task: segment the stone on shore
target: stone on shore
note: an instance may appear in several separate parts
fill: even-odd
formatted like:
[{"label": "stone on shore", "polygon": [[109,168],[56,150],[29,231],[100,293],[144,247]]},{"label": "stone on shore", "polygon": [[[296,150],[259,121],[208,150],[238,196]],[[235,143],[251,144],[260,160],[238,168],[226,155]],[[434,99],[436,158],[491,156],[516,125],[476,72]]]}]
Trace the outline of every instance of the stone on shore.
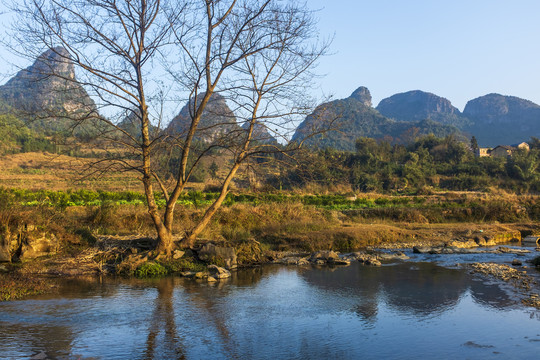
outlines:
[{"label": "stone on shore", "polygon": [[227,269],[237,268],[237,256],[234,248],[230,247],[226,247],[218,246],[212,243],[207,243],[200,248],[197,252],[199,259],[206,262],[219,261],[223,263]]},{"label": "stone on shore", "polygon": [[351,262],[349,260],[345,259],[331,259],[329,262],[329,264],[338,265],[342,265],[347,266],[351,264]]},{"label": "stone on shore", "polygon": [[207,268],[210,274],[210,276],[216,279],[223,279],[231,277],[231,273],[227,270],[224,268],[214,265],[209,265]]},{"label": "stone on shore", "polygon": [[467,249],[477,247],[480,245],[477,242],[472,239],[468,239],[464,241],[453,240],[445,244],[445,247],[449,247],[462,249]]},{"label": "stone on shore", "polygon": [[317,263],[319,261],[324,261],[325,263],[332,262],[336,260],[339,260],[339,256],[336,252],[327,250],[328,251],[319,251],[312,254],[309,260],[311,262]]},{"label": "stone on shore", "polygon": [[376,258],[374,257],[370,257],[372,258],[368,258],[364,263],[365,265],[374,266],[380,266],[382,265],[380,261]]}]

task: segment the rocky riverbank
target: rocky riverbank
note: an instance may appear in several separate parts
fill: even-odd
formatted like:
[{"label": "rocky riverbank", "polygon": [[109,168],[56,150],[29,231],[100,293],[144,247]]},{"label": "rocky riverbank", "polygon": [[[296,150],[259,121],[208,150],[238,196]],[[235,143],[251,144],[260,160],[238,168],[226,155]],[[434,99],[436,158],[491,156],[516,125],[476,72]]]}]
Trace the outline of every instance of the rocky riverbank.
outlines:
[{"label": "rocky riverbank", "polygon": [[540,298],[538,284],[533,277],[529,275],[524,271],[520,271],[510,266],[504,264],[488,263],[475,263],[468,265],[472,272],[479,273],[483,275],[501,280],[515,288],[520,294],[524,305],[535,307],[540,309]]},{"label": "rocky riverbank", "polygon": [[[410,231],[404,241],[365,241],[377,246],[368,245],[352,251],[340,251],[332,249],[333,242],[325,245],[326,249],[317,251],[293,250],[280,251],[271,249],[269,245],[252,239],[233,243],[222,241],[201,241],[194,249],[176,250],[172,258],[168,259],[153,254],[154,240],[148,237],[110,236],[97,237],[87,244],[68,251],[59,251],[57,247],[51,247],[50,239],[42,234],[36,238],[41,247],[37,249],[29,236],[35,229],[27,230],[24,242],[19,248],[24,255],[14,262],[6,261],[0,265],[0,272],[4,273],[2,286],[14,295],[3,299],[10,299],[51,290],[54,286],[34,286],[41,283],[35,279],[44,278],[43,284],[49,283],[49,279],[62,276],[113,275],[146,277],[172,274],[209,282],[220,281],[229,277],[231,272],[238,267],[278,264],[290,266],[346,266],[356,261],[366,266],[378,266],[395,261],[405,261],[409,259],[402,249],[412,249],[413,253],[438,255],[465,254],[514,254],[519,257],[530,253],[533,248],[523,249],[499,245],[511,241],[513,246],[520,243],[521,233],[516,226],[512,227],[495,224],[488,226],[471,225],[460,229],[454,224],[428,227],[414,225],[402,226]],[[533,306],[538,306],[538,300],[532,292],[524,303]],[[364,226],[364,231],[369,231],[390,225]],[[53,249],[51,253],[42,253],[47,249]],[[343,239],[347,239],[348,234],[342,233]],[[522,265],[519,259],[514,265]],[[475,271],[482,268],[479,264]]]}]

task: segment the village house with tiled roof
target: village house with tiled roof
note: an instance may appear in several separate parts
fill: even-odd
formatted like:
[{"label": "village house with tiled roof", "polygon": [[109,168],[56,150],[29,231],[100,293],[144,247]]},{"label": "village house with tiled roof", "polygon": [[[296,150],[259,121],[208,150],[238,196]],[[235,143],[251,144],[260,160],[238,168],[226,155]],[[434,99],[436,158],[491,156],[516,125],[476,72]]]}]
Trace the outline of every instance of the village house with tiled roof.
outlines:
[{"label": "village house with tiled roof", "polygon": [[512,145],[499,145],[492,149],[488,148],[477,148],[475,151],[475,156],[480,157],[497,157],[504,158],[511,157],[515,151],[522,149],[528,151],[530,150],[529,144],[525,142],[520,143]]}]

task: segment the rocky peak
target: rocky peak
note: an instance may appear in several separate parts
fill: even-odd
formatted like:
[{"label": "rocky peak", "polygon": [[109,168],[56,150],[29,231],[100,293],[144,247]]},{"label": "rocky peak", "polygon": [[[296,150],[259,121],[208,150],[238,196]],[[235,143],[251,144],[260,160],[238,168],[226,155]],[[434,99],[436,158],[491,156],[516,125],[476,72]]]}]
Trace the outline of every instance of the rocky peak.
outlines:
[{"label": "rocky peak", "polygon": [[467,129],[470,133],[474,134],[479,144],[492,147],[503,144],[519,143],[527,140],[532,136],[537,136],[540,132],[540,106],[531,101],[513,96],[508,96],[492,93],[472,100],[468,102],[464,110],[464,115],[468,117],[474,122],[472,126]]},{"label": "rocky peak", "polygon": [[73,64],[69,59],[69,53],[63,47],[55,47],[41,54],[31,66],[18,72],[15,76],[8,81],[2,88],[11,87],[18,87],[25,84],[25,83],[32,82],[35,86],[44,85],[48,83],[61,81],[61,79],[75,80],[75,73]]},{"label": "rocky peak", "polygon": [[34,63],[29,67],[20,71],[4,85],[0,87],[0,98],[14,110],[20,112],[19,116],[27,120],[38,117],[40,121],[32,121],[31,126],[45,130],[45,132],[62,130],[68,128],[72,125],[65,117],[74,118],[83,117],[90,113],[95,114],[95,104],[86,91],[76,80],[74,66],[70,60],[69,53],[64,48],[56,47],[46,51],[38,57]]},{"label": "rocky peak", "polygon": [[[271,133],[265,124],[256,123],[253,129],[252,140],[257,143],[269,145],[274,145],[278,143],[275,137]],[[247,121],[241,126],[244,131],[248,131],[251,124]]]},{"label": "rocky peak", "polygon": [[506,96],[494,93],[491,93],[472,100],[467,103],[463,114],[473,117],[484,117],[488,118],[493,117],[499,117],[507,115],[510,113],[515,112],[519,113],[533,109],[540,109],[540,106],[528,100],[527,100],[512,96]]},{"label": "rocky peak", "polygon": [[[236,118],[233,112],[226,103],[226,99],[219,93],[213,93],[209,101],[206,106],[198,126],[197,131],[196,138],[203,142],[208,143],[214,142],[222,139],[227,135],[235,132],[237,135],[240,127],[237,123]],[[188,103],[182,108],[180,112],[169,124],[167,128],[167,132],[185,135],[189,129],[191,122],[191,112],[193,112],[193,99],[190,99]],[[201,92],[198,96],[197,102],[201,101],[205,94]]]},{"label": "rocky peak", "polygon": [[460,111],[452,105],[449,100],[431,93],[417,90],[396,94],[381,101],[377,107],[378,111],[385,116],[402,121],[419,121],[429,118],[444,123],[450,123],[456,125],[457,117],[461,116]]},{"label": "rocky peak", "polygon": [[352,93],[350,97],[351,98],[355,99],[361,102],[366,106],[371,107],[372,105],[372,97],[369,90],[365,87],[361,86]]},{"label": "rocky peak", "polygon": [[49,76],[52,74],[61,77],[73,80],[75,79],[75,72],[73,63],[70,60],[70,55],[66,49],[62,47],[56,47],[48,50],[38,57],[34,64],[26,70],[29,74],[33,74],[36,77],[40,75]]}]

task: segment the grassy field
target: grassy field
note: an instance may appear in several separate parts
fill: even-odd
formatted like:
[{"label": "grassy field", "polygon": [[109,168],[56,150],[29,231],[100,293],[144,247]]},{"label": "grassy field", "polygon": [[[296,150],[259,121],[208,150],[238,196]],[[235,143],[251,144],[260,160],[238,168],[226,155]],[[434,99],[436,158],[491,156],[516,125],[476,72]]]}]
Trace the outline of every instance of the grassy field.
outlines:
[{"label": "grassy field", "polygon": [[[533,228],[540,219],[540,204],[536,195],[518,195],[494,189],[486,192],[432,192],[425,194],[392,196],[373,193],[352,193],[346,189],[332,192],[311,187],[294,191],[252,191],[235,186],[201,238],[236,243],[254,239],[273,249],[299,249],[310,250],[319,248],[352,249],[365,245],[419,239],[427,240],[443,236],[436,226],[443,226],[448,236],[457,236],[460,228],[472,229],[476,226],[496,228],[500,224],[519,224],[520,229]],[[155,236],[155,231],[146,209],[144,196],[138,180],[120,172],[110,172],[106,177],[80,179],[79,175],[87,160],[41,153],[26,153],[3,156],[0,160],[0,217],[5,229],[31,224],[62,239],[68,249],[84,241],[84,234],[101,235],[134,235]],[[210,182],[193,184],[180,198],[176,209],[174,231],[180,236],[195,224],[209,204],[217,197],[217,193],[203,190],[213,188]],[[163,207],[165,201],[158,193],[155,200]],[[246,180],[241,175],[239,182]]]}]

